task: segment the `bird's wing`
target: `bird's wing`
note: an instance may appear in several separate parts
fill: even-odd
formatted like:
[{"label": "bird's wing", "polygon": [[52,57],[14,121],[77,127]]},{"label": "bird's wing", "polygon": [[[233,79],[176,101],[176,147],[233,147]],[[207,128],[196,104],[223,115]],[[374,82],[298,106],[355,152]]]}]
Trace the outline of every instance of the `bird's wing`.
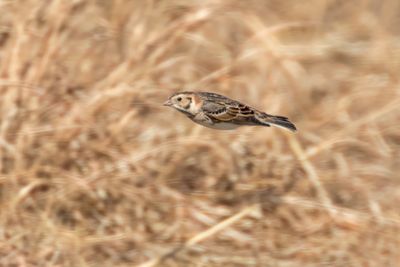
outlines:
[{"label": "bird's wing", "polygon": [[210,101],[204,101],[202,108],[204,113],[215,121],[231,122],[236,123],[242,123],[246,121],[251,121],[251,118],[254,118],[255,111],[251,108],[241,103],[232,100],[226,101],[219,99],[215,101],[208,100]]},{"label": "bird's wing", "polygon": [[256,125],[269,126],[273,125],[282,127],[296,132],[296,126],[285,117],[272,115],[260,111],[256,109],[237,101],[215,93],[203,92],[199,92],[198,94],[203,101],[202,107],[204,115],[208,117],[213,123],[226,122],[242,125]]}]

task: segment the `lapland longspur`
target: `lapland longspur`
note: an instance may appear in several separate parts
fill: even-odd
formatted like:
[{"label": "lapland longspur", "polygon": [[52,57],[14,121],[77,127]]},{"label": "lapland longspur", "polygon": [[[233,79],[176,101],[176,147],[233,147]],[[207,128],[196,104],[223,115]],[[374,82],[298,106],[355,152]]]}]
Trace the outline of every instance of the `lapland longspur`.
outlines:
[{"label": "lapland longspur", "polygon": [[215,93],[203,92],[178,92],[169,97],[169,99],[163,104],[166,106],[170,106],[174,108],[185,115],[194,122],[210,128],[224,130],[230,130],[244,125],[259,126],[266,126],[268,127],[272,125],[293,131],[297,131],[295,125],[286,118],[287,117],[271,115],[229,98]]}]

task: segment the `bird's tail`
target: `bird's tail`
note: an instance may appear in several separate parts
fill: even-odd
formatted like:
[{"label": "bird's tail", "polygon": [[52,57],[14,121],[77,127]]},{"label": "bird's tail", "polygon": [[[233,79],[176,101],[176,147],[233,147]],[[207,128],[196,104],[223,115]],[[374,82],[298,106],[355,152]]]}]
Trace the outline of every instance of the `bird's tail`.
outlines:
[{"label": "bird's tail", "polygon": [[257,114],[257,117],[258,121],[264,125],[269,126],[271,125],[290,130],[290,131],[295,132],[297,129],[295,125],[291,122],[289,120],[287,117],[281,116],[270,115],[265,113],[259,113],[261,114]]}]

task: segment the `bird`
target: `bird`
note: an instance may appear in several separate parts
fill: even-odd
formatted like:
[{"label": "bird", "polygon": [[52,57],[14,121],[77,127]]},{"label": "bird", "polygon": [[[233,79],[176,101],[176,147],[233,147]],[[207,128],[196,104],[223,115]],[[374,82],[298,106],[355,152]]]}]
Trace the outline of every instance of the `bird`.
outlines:
[{"label": "bird", "polygon": [[287,117],[268,114],[250,106],[217,93],[207,92],[182,91],[172,94],[163,105],[171,107],[182,113],[194,122],[203,126],[214,129],[223,130],[232,130],[242,126],[263,126],[267,127],[274,126],[286,129],[294,132],[298,131],[296,127]]}]

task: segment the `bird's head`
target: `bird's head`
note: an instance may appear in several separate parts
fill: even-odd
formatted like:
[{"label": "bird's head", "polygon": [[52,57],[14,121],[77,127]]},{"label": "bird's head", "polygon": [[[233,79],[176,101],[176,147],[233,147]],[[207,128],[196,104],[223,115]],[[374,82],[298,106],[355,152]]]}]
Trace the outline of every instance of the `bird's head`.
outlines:
[{"label": "bird's head", "polygon": [[195,115],[199,110],[200,99],[195,93],[191,92],[180,92],[174,94],[169,97],[167,101],[162,105],[166,106],[170,106],[186,114],[191,115]]}]

